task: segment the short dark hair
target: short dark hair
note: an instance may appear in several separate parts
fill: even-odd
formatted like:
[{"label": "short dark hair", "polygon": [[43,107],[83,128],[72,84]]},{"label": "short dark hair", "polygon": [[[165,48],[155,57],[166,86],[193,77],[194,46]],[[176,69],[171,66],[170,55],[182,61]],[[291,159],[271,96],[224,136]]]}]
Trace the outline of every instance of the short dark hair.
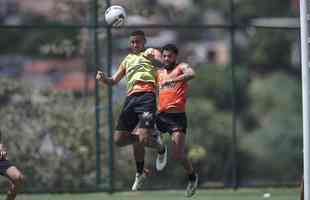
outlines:
[{"label": "short dark hair", "polygon": [[137,31],[133,31],[131,34],[131,36],[141,36],[145,38],[145,34],[144,31],[140,30],[135,30]]},{"label": "short dark hair", "polygon": [[164,50],[169,51],[170,51],[176,54],[177,56],[178,52],[178,47],[177,49],[176,45],[172,44],[167,44],[165,45],[161,48],[161,52],[166,51]]}]

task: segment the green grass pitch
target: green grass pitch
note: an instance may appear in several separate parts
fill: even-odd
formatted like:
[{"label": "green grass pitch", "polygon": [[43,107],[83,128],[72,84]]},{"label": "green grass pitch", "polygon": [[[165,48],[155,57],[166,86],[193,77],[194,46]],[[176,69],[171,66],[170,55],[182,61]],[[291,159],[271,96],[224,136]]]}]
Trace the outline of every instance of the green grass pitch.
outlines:
[{"label": "green grass pitch", "polygon": [[[235,191],[228,189],[223,190],[219,189],[213,190],[198,190],[196,194],[191,198],[186,198],[184,195],[184,191],[180,190],[154,191],[128,192],[117,192],[111,195],[107,193],[95,193],[73,194],[23,194],[17,197],[17,200],[140,200],[184,200],[188,199],[199,200],[297,200],[299,196],[299,190],[296,188],[280,188],[276,189],[269,188],[265,189],[240,189]],[[266,197],[265,193],[269,193],[271,197]],[[0,199],[5,199],[5,196],[1,195]]]}]

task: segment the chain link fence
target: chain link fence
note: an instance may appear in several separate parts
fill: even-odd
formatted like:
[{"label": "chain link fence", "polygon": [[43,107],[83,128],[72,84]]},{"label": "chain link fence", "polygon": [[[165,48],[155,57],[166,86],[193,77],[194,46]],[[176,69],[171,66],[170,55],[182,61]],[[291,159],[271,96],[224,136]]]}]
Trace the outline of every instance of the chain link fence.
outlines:
[{"label": "chain link fence", "polygon": [[[3,134],[3,142],[8,148],[10,158],[27,177],[25,192],[98,191],[128,190],[134,180],[135,164],[131,147],[118,148],[113,145],[112,138],[114,125],[126,94],[124,81],[112,88],[99,85],[94,79],[96,70],[101,69],[112,75],[128,51],[128,37],[131,31],[138,29],[145,31],[147,38],[147,47],[160,47],[168,43],[175,43],[180,51],[179,60],[191,64],[198,76],[191,82],[187,110],[188,116],[187,153],[200,176],[200,188],[221,187],[245,187],[296,186],[302,173],[302,117],[298,14],[298,1],[212,0],[198,1],[126,0],[47,0],[43,1],[29,0],[1,0],[0,5],[0,72],[1,130]],[[155,152],[147,150],[146,165],[152,172],[145,189],[173,189],[185,187],[187,179],[181,166],[170,159],[166,170],[159,173],[154,168]],[[103,20],[104,10],[111,5],[123,5],[128,13],[126,25],[120,28],[108,27]],[[163,139],[169,146],[170,138],[166,134]],[[6,184],[4,179],[0,184]]]}]

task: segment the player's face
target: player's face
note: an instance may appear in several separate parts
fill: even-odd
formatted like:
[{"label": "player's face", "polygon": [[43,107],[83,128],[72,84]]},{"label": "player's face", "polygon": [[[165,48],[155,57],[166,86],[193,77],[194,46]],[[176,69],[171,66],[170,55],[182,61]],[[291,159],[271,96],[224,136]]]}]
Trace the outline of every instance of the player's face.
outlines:
[{"label": "player's face", "polygon": [[133,53],[138,53],[144,50],[145,40],[146,39],[142,36],[138,36],[140,35],[136,36],[131,36],[130,39],[130,48]]},{"label": "player's face", "polygon": [[177,56],[174,52],[170,51],[168,51],[164,50],[162,56],[163,62],[166,69],[173,69],[175,67]]}]

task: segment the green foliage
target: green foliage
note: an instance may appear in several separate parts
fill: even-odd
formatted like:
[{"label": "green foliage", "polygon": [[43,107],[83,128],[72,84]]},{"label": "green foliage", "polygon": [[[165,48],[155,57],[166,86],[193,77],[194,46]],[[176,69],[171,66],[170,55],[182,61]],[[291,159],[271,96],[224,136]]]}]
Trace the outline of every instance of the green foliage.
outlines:
[{"label": "green foliage", "polygon": [[[43,183],[45,188],[68,186],[68,181],[76,175],[76,171],[83,166],[85,179],[93,166],[89,166],[89,162],[85,162],[80,158],[86,154],[90,161],[94,159],[92,147],[86,146],[90,139],[89,134],[94,131],[89,120],[85,121],[85,124],[81,124],[78,118],[84,115],[85,119],[90,119],[86,107],[81,107],[78,103],[74,102],[72,95],[64,96],[56,94],[43,95],[38,91],[32,91],[23,87],[13,88],[9,85],[15,85],[14,81],[10,80],[1,86],[6,89],[7,93],[1,93],[0,96],[10,99],[0,110],[2,118],[1,128],[4,133],[4,143],[8,146],[10,156],[27,175],[28,179],[33,185],[38,187]],[[82,180],[71,182],[70,185],[80,185]],[[69,160],[72,165],[63,165]],[[78,114],[82,112],[83,115]]]},{"label": "green foliage", "polygon": [[[295,180],[298,172],[296,165],[301,155],[301,100],[300,83],[296,80],[297,76],[292,73],[291,56],[291,45],[296,39],[296,34],[289,33],[284,30],[276,31],[258,29],[250,32],[246,45],[235,49],[235,63],[243,63],[232,67],[228,65],[200,65],[195,68],[197,76],[190,84],[189,98],[187,109],[188,120],[187,147],[186,151],[193,162],[195,168],[201,175],[201,185],[217,183],[229,178],[232,168],[232,137],[235,119],[237,123],[237,145],[239,173],[241,178],[267,179],[280,181]],[[95,159],[96,154],[94,101],[92,97],[80,98],[69,92],[63,93],[35,90],[20,81],[0,77],[0,100],[1,130],[5,133],[4,142],[9,148],[9,156],[27,176],[27,187],[56,190],[66,188],[76,189],[95,186]],[[1,54],[17,53],[38,57],[47,56],[40,51],[44,45],[58,45],[68,38],[75,47],[79,46],[79,29],[62,29],[35,30],[5,29],[0,32]],[[204,22],[201,13],[208,11],[219,11],[219,16],[224,16],[229,23],[229,1],[224,0],[192,1],[184,13],[169,6],[161,6],[155,1],[138,1],[128,2],[128,13],[148,17],[160,12],[167,23],[190,24],[199,24]],[[252,18],[263,17],[293,16],[289,0],[260,1],[248,0],[235,1],[235,22],[241,26],[249,23]],[[117,188],[127,188],[131,185],[135,171],[135,165],[131,148],[115,148],[114,156],[115,166],[115,184]],[[169,160],[168,169],[152,179],[152,186],[173,187],[183,186],[187,181],[185,173],[180,164]],[[108,175],[108,143],[106,107],[104,107],[100,120],[101,124],[101,160],[103,176]],[[209,31],[179,31],[177,41],[184,43],[194,41],[203,34],[213,34]],[[24,20],[29,24],[64,25],[60,22],[52,22],[40,17],[28,17]],[[148,152],[147,165],[154,166],[154,152]],[[117,119],[122,103],[118,102],[114,105],[115,119]],[[236,34],[236,40],[246,34],[245,30],[239,29]],[[100,1],[99,13],[103,12],[106,7],[105,1]],[[66,54],[51,54],[50,57],[64,57]]]},{"label": "green foliage", "polygon": [[272,70],[281,68],[282,69],[289,68],[290,59],[291,51],[290,53],[292,41],[296,40],[295,36],[287,33],[283,34],[283,30],[279,31],[269,30],[264,30],[262,31],[257,31],[251,36],[250,45],[250,49],[253,49],[250,55],[252,65],[256,66],[258,70],[266,70],[270,71]]},{"label": "green foliage", "polygon": [[[204,148],[206,153],[206,158],[198,162],[194,162],[196,167],[204,166],[198,170],[207,174],[209,181],[216,180],[229,174],[232,166],[231,160],[233,117],[231,99],[235,94],[238,114],[237,127],[238,141],[237,139],[238,165],[240,169],[239,175],[242,180],[248,178],[263,178],[275,181],[292,180],[297,176],[298,170],[293,173],[288,174],[284,171],[295,168],[300,157],[301,139],[300,137],[301,133],[301,98],[300,83],[287,74],[279,72],[271,73],[270,75],[256,76],[250,81],[247,68],[243,67],[235,67],[236,82],[234,93],[232,94],[230,72],[224,67],[211,65],[205,67],[201,66],[196,69],[197,73],[197,78],[190,85],[190,98],[188,102],[188,108],[189,124],[190,130],[188,135],[190,144],[198,144]],[[194,151],[195,147],[192,149],[189,145],[189,152]]]},{"label": "green foliage", "polygon": [[293,11],[292,13],[291,5],[292,5],[290,0],[280,0],[266,1],[246,0],[242,0],[240,1],[235,1],[236,19],[239,23],[246,23],[251,19],[257,17],[289,17],[293,16]]},{"label": "green foliage", "polygon": [[231,98],[231,80],[229,70],[227,66],[210,65],[206,66],[199,66],[196,70],[198,75],[195,80],[195,82],[192,82],[190,86],[191,87],[189,96],[208,98],[220,107],[231,107],[231,103],[229,101]]},{"label": "green foliage", "polygon": [[[278,0],[268,1],[261,0],[263,1],[251,0],[241,0],[237,1],[233,1],[235,13],[234,14],[234,19],[237,24],[246,24],[252,19],[256,17],[291,17],[295,15],[291,8],[292,4],[290,0]],[[230,1],[224,0],[207,0],[203,1],[197,0],[193,0],[194,4],[199,7],[201,11],[210,10],[216,10],[220,12],[226,18],[227,22],[230,22]]]},{"label": "green foliage", "polygon": [[[197,76],[194,81],[190,85],[190,91],[189,95],[198,98],[206,98],[212,101],[218,108],[228,110],[232,110],[232,99],[235,95],[237,102],[238,109],[242,109],[242,105],[246,103],[246,97],[245,93],[247,85],[248,79],[248,72],[246,67],[240,66],[234,66],[234,83],[232,77],[232,70],[230,66],[218,65],[200,65],[202,66],[197,66],[196,70]],[[233,83],[236,86],[233,89]]]},{"label": "green foliage", "polygon": [[[66,40],[71,42],[75,49],[73,49],[73,53],[78,53],[79,41],[78,35],[80,30],[74,29],[62,28],[64,29],[23,29],[5,29],[0,32],[0,46],[5,47],[0,49],[0,54],[17,54],[17,53],[30,56],[35,55],[41,57],[47,56],[42,52],[42,46],[60,46],[62,42]],[[65,24],[58,22],[51,22],[42,17],[28,17],[30,16],[23,18],[26,21],[25,24],[29,23],[36,24],[46,24],[46,26],[61,26]],[[49,58],[54,57],[66,57],[65,52],[59,53],[51,52],[53,53],[49,53]]]},{"label": "green foliage", "polygon": [[301,111],[300,102],[301,104],[301,92],[299,82],[291,78],[287,74],[281,73],[275,73],[268,76],[258,77],[252,81],[249,87],[248,91],[249,95],[249,99],[252,103],[251,109],[254,114],[258,117],[263,116],[273,111],[290,113],[295,114],[299,114]]},{"label": "green foliage", "polygon": [[[94,185],[95,171],[95,141],[94,111],[92,98],[78,99],[71,93],[62,93],[44,92],[30,89],[20,83],[10,79],[1,78],[1,89],[0,93],[1,105],[0,113],[2,117],[1,120],[1,130],[4,132],[3,143],[8,147],[10,159],[27,175],[27,187],[31,187],[48,189],[75,188],[85,185]],[[102,142],[106,143],[106,138],[103,138]]]},{"label": "green foliage", "polygon": [[[242,149],[256,158],[255,163],[249,163],[250,170],[253,175],[258,177],[263,174],[268,176],[270,178],[276,178],[277,180],[292,179],[297,175],[298,171],[297,170],[293,171],[291,169],[295,168],[302,149],[301,134],[301,95],[298,82],[283,73],[276,73],[266,77],[261,77],[254,80],[249,87],[249,95],[251,103],[250,112],[257,121],[258,127],[242,138],[241,143]],[[267,168],[268,170],[263,172],[257,167],[258,163],[261,168]],[[284,173],[288,171],[291,173]]]}]

